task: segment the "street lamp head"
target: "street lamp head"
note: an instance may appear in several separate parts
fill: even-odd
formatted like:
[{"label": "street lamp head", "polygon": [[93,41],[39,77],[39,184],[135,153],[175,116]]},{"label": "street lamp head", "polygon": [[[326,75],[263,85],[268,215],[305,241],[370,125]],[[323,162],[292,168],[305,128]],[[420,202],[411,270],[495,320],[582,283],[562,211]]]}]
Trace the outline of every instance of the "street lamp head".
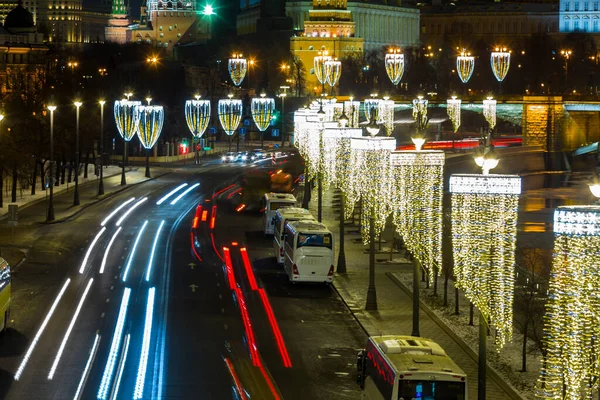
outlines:
[{"label": "street lamp head", "polygon": [[104,106],[105,102],[106,104],[105,100],[100,100],[99,103],[101,106]]},{"label": "street lamp head", "polygon": [[344,109],[342,112],[342,113],[338,119],[338,121],[341,127],[344,128],[346,127],[349,121],[349,119],[346,114]]},{"label": "street lamp head", "polygon": [[599,177],[597,173],[595,173],[594,176],[594,180],[592,184],[589,184],[589,187],[592,194],[598,199],[600,199],[600,181]]},{"label": "street lamp head", "polygon": [[232,95],[231,93],[227,95],[229,99],[232,99],[233,97],[233,93]]},{"label": "street lamp head", "polygon": [[202,95],[197,94],[195,95],[194,96],[197,101],[200,100],[201,96]]},{"label": "street lamp head", "polygon": [[262,98],[266,97],[266,94],[265,93],[261,93],[260,96]]},{"label": "street lamp head", "polygon": [[76,101],[75,100],[74,105],[78,108],[82,106],[82,102],[80,101]]},{"label": "street lamp head", "polygon": [[378,125],[376,121],[377,120],[377,116],[376,115],[377,111],[375,107],[373,107],[371,111],[371,115],[372,117],[370,122],[366,127],[367,132],[373,137],[377,135],[379,133],[380,129],[379,123]]},{"label": "street lamp head", "polygon": [[413,137],[411,139],[417,151],[421,151],[423,146],[425,142],[425,138],[421,137]]},{"label": "street lamp head", "polygon": [[203,10],[202,13],[203,15],[208,16],[214,15],[215,13],[213,8],[212,5],[205,5]]},{"label": "street lamp head", "polygon": [[54,112],[55,111],[57,107],[54,105],[51,105],[47,106],[48,110],[52,112]]},{"label": "street lamp head", "polygon": [[145,99],[147,102],[149,106],[152,100],[152,98],[150,97],[146,97]]}]

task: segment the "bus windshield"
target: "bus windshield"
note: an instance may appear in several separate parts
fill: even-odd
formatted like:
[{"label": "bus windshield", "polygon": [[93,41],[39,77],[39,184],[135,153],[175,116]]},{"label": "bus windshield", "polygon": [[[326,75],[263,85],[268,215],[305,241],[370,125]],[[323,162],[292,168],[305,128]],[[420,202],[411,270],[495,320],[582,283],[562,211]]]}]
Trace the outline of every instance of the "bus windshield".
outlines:
[{"label": "bus windshield", "polygon": [[311,234],[299,233],[297,243],[297,248],[308,246],[309,247],[326,247],[330,249],[332,248],[332,241],[331,234]]},{"label": "bus windshield", "polygon": [[414,399],[425,400],[465,400],[465,382],[434,381],[417,380],[399,380],[398,400],[410,400]]}]

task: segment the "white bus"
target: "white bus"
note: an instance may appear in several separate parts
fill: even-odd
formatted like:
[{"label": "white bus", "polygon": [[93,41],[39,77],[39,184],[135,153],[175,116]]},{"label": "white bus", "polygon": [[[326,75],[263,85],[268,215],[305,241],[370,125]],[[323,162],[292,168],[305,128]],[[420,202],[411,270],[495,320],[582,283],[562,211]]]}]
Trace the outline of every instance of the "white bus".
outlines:
[{"label": "white bus", "polygon": [[296,202],[296,198],[292,194],[286,193],[266,193],[263,198],[264,216],[265,231],[265,235],[270,235],[274,233],[273,218],[277,209],[285,207],[291,207],[295,206]]},{"label": "white bus", "polygon": [[285,224],[289,221],[308,220],[314,221],[314,218],[310,212],[304,208],[292,207],[287,207],[276,210],[275,214],[274,221],[274,234],[273,245],[277,261],[280,265],[284,263],[284,243],[283,241]]},{"label": "white bus", "polygon": [[290,282],[317,282],[332,283],[334,270],[333,265],[334,250],[333,247],[333,234],[322,224],[315,221],[292,221],[285,224],[284,241],[284,268],[289,278]]},{"label": "white bus", "polygon": [[363,391],[361,399],[376,400],[467,400],[467,376],[460,368],[445,352],[438,344],[429,339],[409,336],[386,335],[369,338],[366,348],[359,352],[357,366],[358,375],[357,381]]}]

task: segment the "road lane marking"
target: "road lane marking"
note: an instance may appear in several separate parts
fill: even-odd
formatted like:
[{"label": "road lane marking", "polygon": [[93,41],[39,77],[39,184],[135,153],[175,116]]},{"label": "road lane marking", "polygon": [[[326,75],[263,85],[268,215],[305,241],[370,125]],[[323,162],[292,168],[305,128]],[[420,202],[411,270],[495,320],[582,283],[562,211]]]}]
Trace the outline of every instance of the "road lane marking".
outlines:
[{"label": "road lane marking", "polygon": [[140,359],[134,393],[134,400],[142,399],[143,397],[149,350],[152,332],[152,323],[154,310],[155,288],[153,287],[149,289],[147,303],[143,338]]},{"label": "road lane marking", "polygon": [[113,393],[111,397],[112,400],[117,400],[121,381],[124,369],[125,363],[126,363],[130,340],[130,334],[127,334],[124,345],[124,351],[119,366],[116,383],[113,389]]},{"label": "road lane marking", "polygon": [[173,200],[173,201],[170,202],[170,205],[174,205],[183,197],[188,193],[200,185],[200,183],[196,183],[187,189]]}]

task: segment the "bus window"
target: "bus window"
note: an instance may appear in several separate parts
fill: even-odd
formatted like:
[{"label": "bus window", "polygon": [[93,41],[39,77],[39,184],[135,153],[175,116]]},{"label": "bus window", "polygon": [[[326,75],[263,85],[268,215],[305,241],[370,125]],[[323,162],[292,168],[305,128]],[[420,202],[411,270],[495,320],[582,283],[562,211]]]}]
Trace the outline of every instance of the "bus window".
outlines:
[{"label": "bus window", "polygon": [[433,400],[465,400],[465,382],[431,381],[408,380],[399,380],[398,400],[412,399]]},{"label": "bus window", "polygon": [[332,248],[332,241],[331,234],[304,234],[302,233],[298,235],[298,239],[297,248],[308,246],[317,247],[326,247],[330,249]]}]

